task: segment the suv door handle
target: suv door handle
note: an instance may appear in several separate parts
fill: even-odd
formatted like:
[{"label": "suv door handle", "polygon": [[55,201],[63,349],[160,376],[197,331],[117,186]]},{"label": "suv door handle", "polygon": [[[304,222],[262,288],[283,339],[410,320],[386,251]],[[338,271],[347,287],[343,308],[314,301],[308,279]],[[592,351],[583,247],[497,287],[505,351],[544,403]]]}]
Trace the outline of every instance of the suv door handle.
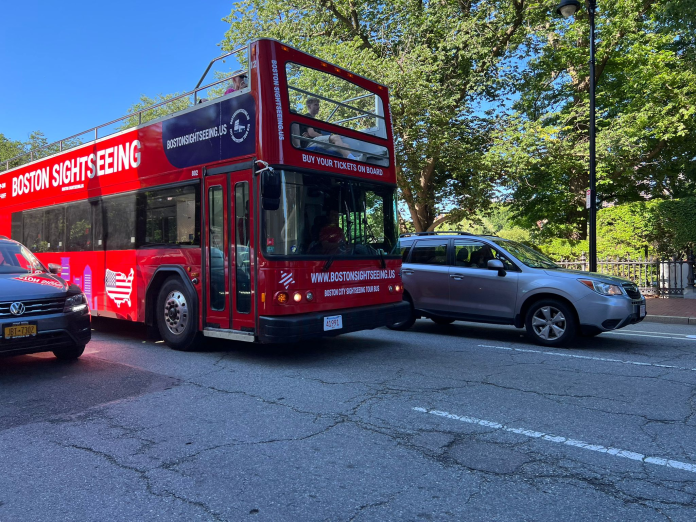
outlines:
[{"label": "suv door handle", "polygon": [[449,277],[456,280],[463,280],[464,278],[464,276],[460,274],[450,274],[450,276]]}]

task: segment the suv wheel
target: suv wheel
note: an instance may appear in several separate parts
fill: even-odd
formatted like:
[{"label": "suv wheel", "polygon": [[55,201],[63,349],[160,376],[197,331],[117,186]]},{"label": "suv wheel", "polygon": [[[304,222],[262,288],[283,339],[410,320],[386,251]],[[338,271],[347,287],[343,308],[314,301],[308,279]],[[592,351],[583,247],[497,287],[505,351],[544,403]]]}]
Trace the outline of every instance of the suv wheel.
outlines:
[{"label": "suv wheel", "polygon": [[527,333],[535,343],[546,346],[560,346],[565,344],[576,335],[576,321],[573,312],[567,305],[560,301],[550,299],[540,301],[532,305],[527,313],[525,322]]},{"label": "suv wheel", "polygon": [[157,325],[162,338],[171,349],[186,351],[195,349],[195,343],[197,335],[197,321],[193,313],[193,298],[188,289],[178,277],[170,277],[163,284],[158,295],[156,313]]},{"label": "suv wheel", "polygon": [[60,360],[69,361],[78,359],[83,353],[85,349],[85,345],[73,345],[73,346],[53,351],[55,357]]},{"label": "suv wheel", "polygon": [[413,304],[408,300],[404,300],[409,303],[409,316],[404,320],[400,322],[394,323],[390,325],[386,325],[388,329],[402,331],[409,329],[415,323],[416,319],[415,311]]}]

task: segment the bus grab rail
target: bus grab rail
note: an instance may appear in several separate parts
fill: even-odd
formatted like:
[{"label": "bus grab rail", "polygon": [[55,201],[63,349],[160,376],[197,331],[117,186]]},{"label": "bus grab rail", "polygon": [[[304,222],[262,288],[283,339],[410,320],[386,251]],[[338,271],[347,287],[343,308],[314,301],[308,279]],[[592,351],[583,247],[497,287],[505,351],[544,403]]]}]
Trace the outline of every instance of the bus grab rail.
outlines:
[{"label": "bus grab rail", "polygon": [[325,97],[321,95],[292,86],[288,85],[288,89],[290,89],[307,95],[313,97],[326,101],[333,104],[339,105],[345,108],[358,112],[362,113],[365,115],[375,117],[384,120],[384,116],[379,115],[341,102]]},{"label": "bus grab rail", "polygon": [[[31,150],[8,159],[0,164],[0,170],[4,162],[4,171],[10,170],[10,164],[21,158],[29,156],[29,163],[34,161],[34,155],[41,151],[52,148],[58,145],[58,152],[63,152],[63,146],[65,142],[92,132],[94,132],[93,140],[87,141],[96,141],[98,138],[98,130],[105,127],[108,127],[116,123],[133,118],[137,115],[138,119],[138,123],[126,128],[136,127],[142,124],[142,114],[157,108],[187,97],[194,96],[194,106],[198,101],[198,93],[216,85],[223,83],[245,71],[239,70],[222,79],[206,85],[202,87],[199,86],[215,61],[238,53],[248,48],[248,46],[243,46],[217,58],[211,61],[203,76],[194,90],[190,91],[156,104],[149,106],[138,111],[129,113],[119,118],[84,131],[40,147]],[[26,164],[22,162],[18,166]],[[65,150],[75,147],[72,146]]]}]

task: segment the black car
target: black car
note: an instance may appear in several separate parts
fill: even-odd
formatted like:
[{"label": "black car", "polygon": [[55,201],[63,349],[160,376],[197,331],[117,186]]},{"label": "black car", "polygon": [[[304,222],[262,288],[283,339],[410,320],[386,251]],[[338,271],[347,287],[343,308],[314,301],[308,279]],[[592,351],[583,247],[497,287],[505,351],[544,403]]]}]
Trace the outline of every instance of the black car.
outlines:
[{"label": "black car", "polygon": [[91,338],[91,317],[86,297],[78,286],[69,284],[57,275],[60,266],[51,264],[48,269],[26,248],[17,242],[0,235],[0,355],[16,355],[50,351],[59,359],[70,360],[80,357]]}]

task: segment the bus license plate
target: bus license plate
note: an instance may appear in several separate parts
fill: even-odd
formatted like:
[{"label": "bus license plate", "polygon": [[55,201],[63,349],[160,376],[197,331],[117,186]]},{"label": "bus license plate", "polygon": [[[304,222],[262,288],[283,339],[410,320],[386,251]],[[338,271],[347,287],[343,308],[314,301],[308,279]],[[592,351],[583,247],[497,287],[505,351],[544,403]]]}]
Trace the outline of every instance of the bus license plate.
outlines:
[{"label": "bus license plate", "polygon": [[3,337],[5,340],[20,339],[37,336],[37,324],[30,324],[23,324],[5,325],[3,328]]},{"label": "bus license plate", "polygon": [[640,308],[639,315],[641,318],[646,316],[646,305],[640,305]]},{"label": "bus license plate", "polygon": [[324,331],[326,331],[342,329],[342,318],[341,314],[336,316],[324,317]]}]

